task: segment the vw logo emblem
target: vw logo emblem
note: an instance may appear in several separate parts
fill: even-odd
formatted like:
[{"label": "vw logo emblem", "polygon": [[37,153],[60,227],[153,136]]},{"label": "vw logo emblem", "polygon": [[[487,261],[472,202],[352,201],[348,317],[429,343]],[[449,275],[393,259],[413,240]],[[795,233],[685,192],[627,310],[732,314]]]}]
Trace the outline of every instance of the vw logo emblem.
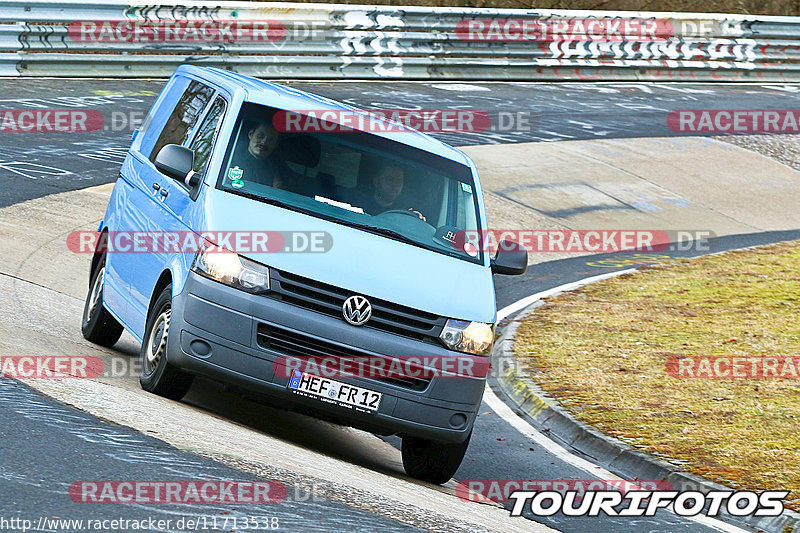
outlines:
[{"label": "vw logo emblem", "polygon": [[345,300],[342,309],[345,320],[352,325],[356,326],[360,326],[364,324],[370,319],[372,312],[372,307],[368,300],[362,296],[351,296]]}]

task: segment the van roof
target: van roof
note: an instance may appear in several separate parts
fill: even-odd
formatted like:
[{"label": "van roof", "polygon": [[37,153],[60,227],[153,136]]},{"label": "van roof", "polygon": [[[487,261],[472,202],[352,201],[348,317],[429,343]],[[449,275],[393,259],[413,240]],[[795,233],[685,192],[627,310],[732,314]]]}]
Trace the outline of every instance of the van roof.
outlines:
[{"label": "van roof", "polygon": [[[281,102],[275,102],[275,107],[283,107],[296,110],[311,109],[329,109],[337,111],[360,110],[359,108],[341,102],[293,88],[226,70],[220,68],[191,65],[182,65],[177,70],[206,80],[233,93],[238,89],[246,92],[245,100],[260,100],[258,96],[271,96],[274,102],[277,98]],[[435,153],[457,162],[469,165],[471,161],[463,152],[431,136],[414,129],[404,127],[405,131],[401,135],[384,132],[370,132],[375,135],[388,138],[394,141]]]}]

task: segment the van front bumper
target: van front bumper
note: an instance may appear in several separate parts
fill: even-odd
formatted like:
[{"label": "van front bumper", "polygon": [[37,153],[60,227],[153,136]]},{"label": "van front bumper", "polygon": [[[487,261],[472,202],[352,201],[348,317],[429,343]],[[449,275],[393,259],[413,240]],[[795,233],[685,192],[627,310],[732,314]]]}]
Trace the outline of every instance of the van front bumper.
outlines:
[{"label": "van front bumper", "polygon": [[456,353],[434,344],[415,340],[367,327],[355,327],[340,319],[289,304],[265,295],[254,295],[227,286],[191,272],[181,293],[173,301],[167,357],[170,363],[190,373],[211,378],[247,392],[269,398],[271,403],[376,433],[418,437],[443,442],[462,442],[470,433],[481,401],[486,381],[484,377],[446,376],[432,377],[424,388],[405,386],[382,379],[332,377],[333,379],[383,393],[377,412],[366,413],[294,394],[288,388],[287,355],[259,342],[259,331],[272,328],[379,357],[476,357]]}]

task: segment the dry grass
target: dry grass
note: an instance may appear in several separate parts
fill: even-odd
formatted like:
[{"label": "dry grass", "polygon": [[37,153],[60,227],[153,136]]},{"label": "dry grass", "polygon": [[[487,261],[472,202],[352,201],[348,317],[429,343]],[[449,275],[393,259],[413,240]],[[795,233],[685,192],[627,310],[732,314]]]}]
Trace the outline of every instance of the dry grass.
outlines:
[{"label": "dry grass", "polygon": [[580,419],[650,452],[685,463],[688,470],[730,486],[761,490],[793,490],[786,503],[798,510],[800,502],[800,379],[682,379],[670,377],[665,370],[666,360],[674,356],[800,356],[800,243],[796,242],[675,262],[667,266],[647,268],[639,273],[594,284],[578,292],[565,293],[540,308],[520,328],[516,346],[517,355],[528,364],[534,379]]}]

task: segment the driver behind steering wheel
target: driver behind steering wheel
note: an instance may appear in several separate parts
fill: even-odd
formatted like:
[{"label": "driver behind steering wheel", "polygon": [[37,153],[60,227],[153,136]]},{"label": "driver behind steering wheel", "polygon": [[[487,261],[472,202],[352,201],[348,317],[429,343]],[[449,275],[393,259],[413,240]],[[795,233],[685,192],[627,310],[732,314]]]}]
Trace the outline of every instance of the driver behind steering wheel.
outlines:
[{"label": "driver behind steering wheel", "polygon": [[362,204],[364,211],[369,214],[376,215],[388,211],[398,210],[409,211],[417,216],[422,220],[427,221],[426,217],[418,210],[404,202],[400,199],[404,186],[404,171],[402,167],[398,165],[391,164],[381,168],[373,179],[373,183],[372,194],[369,195]]}]

